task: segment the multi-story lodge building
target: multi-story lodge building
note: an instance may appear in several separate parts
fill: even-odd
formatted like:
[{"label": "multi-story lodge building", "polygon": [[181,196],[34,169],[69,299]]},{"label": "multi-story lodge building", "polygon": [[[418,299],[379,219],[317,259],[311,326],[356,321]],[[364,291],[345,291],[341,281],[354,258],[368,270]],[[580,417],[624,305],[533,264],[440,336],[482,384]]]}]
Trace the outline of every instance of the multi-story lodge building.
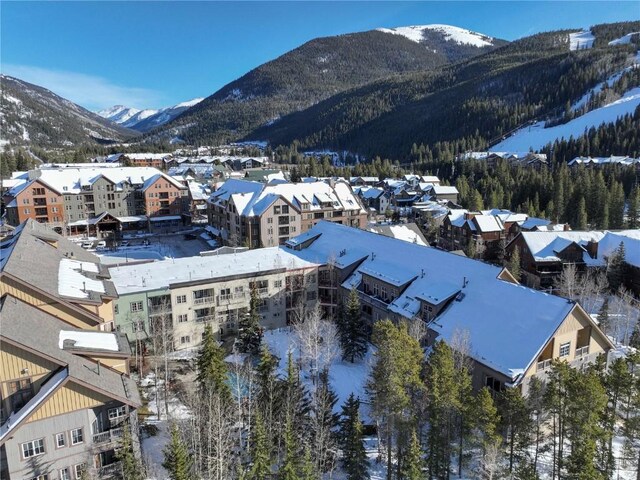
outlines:
[{"label": "multi-story lodge building", "polygon": [[211,195],[209,202],[208,216],[210,225],[219,230],[223,239],[232,245],[245,245],[253,247],[282,245],[290,238],[308,230],[322,219],[345,225],[363,228],[367,221],[367,213],[347,182],[276,183],[268,184],[230,179]]},{"label": "multi-story lodge building", "polygon": [[24,182],[8,191],[4,197],[8,224],[17,225],[28,219],[33,219],[58,230],[67,229],[72,233],[90,231],[94,233],[116,231],[129,228],[145,228],[150,219],[151,226],[159,226],[165,224],[182,224],[187,221],[190,208],[188,188],[176,180],[154,168],[145,167],[95,168],[88,166],[86,168],[44,169],[30,171],[22,175]]},{"label": "multi-story lodge building", "polygon": [[211,325],[221,339],[237,333],[239,321],[249,312],[251,293],[254,288],[260,300],[259,310],[262,326],[267,329],[279,328],[294,322],[302,309],[311,307],[318,301],[317,265],[299,258],[286,249],[272,247],[218,255],[191,257],[142,264],[113,267],[110,271],[119,296],[115,304],[115,321],[118,331],[127,333],[130,340],[144,341],[157,334],[171,336],[175,351],[200,345],[205,325]]},{"label": "multi-story lodge building", "polygon": [[0,243],[0,344],[0,478],[78,479],[86,469],[93,476],[109,478],[120,471],[115,454],[125,427],[130,428],[135,450],[139,451],[137,415],[140,400],[135,382],[129,376],[130,347],[125,335],[113,331],[113,301],[116,295],[107,270],[100,265],[97,257],[34,221],[29,219]]},{"label": "multi-story lodge building", "polygon": [[305,260],[319,264],[319,301],[326,311],[333,310],[355,288],[360,298],[363,317],[371,323],[387,318],[397,321],[403,320],[424,322],[427,330],[426,341],[428,346],[438,339],[451,342],[458,333],[468,333],[471,342],[470,355],[474,361],[473,380],[475,388],[487,386],[495,390],[521,385],[526,389],[527,379],[534,375],[545,375],[553,359],[565,360],[576,366],[593,361],[597,355],[607,352],[613,345],[578,303],[521,286],[507,270],[451,253],[327,222],[320,222],[314,228],[288,241],[286,246]]}]

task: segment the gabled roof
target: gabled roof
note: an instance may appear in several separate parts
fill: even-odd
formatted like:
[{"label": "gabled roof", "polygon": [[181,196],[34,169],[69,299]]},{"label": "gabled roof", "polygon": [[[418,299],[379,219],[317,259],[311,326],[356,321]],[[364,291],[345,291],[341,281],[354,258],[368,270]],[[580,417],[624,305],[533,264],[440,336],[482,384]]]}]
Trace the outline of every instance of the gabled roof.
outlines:
[{"label": "gabled roof", "polygon": [[[0,428],[0,442],[4,440],[7,433],[16,428],[31,415],[54,390],[60,387],[62,382],[71,381],[82,385],[110,398],[138,407],[141,403],[136,383],[127,376],[106,367],[99,368],[96,362],[75,353],[69,349],[60,347],[60,339],[62,332],[91,333],[84,330],[74,329],[57,318],[10,295],[5,295],[0,301],[0,336],[3,341],[41,356],[60,365],[60,369],[54,373],[41,387],[41,392],[19,412]],[[128,348],[128,342],[118,341],[119,348]],[[95,349],[97,354],[101,349]],[[125,354],[131,352],[126,349]]]},{"label": "gabled roof", "polygon": [[[345,283],[359,284],[358,276],[364,273],[377,272],[378,277],[396,278],[396,284],[408,278],[413,278],[401,295],[388,305],[388,311],[407,318],[413,318],[420,313],[420,298],[432,297],[453,299],[429,326],[449,342],[457,330],[466,330],[470,333],[472,356],[478,361],[513,379],[526,368],[573,308],[573,302],[499,279],[503,269],[434,248],[428,248],[325,221],[321,221],[309,231],[291,240],[287,244],[297,255],[309,261],[326,264],[331,259],[339,268],[360,262]],[[300,247],[307,241],[312,242],[305,248]]]},{"label": "gabled roof", "polygon": [[619,248],[621,242],[625,248],[625,262],[633,266],[640,268],[640,230],[625,230],[615,232],[607,231],[599,242],[597,256],[602,262],[613,254],[615,250]]},{"label": "gabled roof", "polygon": [[[604,232],[594,231],[582,231],[540,232],[535,231],[531,232],[522,232],[521,235],[531,254],[537,262],[556,262],[561,260],[557,255],[571,244],[576,244],[582,247],[586,246],[589,242],[597,242],[604,236]],[[589,256],[585,250],[585,255]]]},{"label": "gabled roof", "polygon": [[[0,271],[22,280],[25,283],[54,297],[74,301],[82,300],[78,303],[102,303],[102,297],[116,298],[117,294],[107,270],[101,263],[98,257],[30,218],[18,227],[11,235],[0,242]],[[81,296],[71,294],[67,287],[72,284],[74,289],[83,288],[82,282],[86,282]]]},{"label": "gabled roof", "polygon": [[324,182],[300,183],[286,183],[266,184],[242,180],[230,179],[210,196],[209,202],[215,204],[232,200],[240,216],[258,216],[263,214],[269,206],[273,204],[278,198],[283,198],[296,209],[302,210],[302,205],[308,206],[309,211],[322,209],[322,203],[330,203],[335,209],[358,209],[365,212],[348,184],[344,182],[337,182],[332,186]]}]

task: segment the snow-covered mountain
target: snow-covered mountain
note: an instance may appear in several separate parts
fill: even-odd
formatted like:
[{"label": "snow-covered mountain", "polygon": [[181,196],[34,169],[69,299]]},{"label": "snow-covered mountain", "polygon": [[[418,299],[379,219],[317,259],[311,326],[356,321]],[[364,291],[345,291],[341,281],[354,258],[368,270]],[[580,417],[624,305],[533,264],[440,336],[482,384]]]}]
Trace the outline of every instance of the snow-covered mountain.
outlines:
[{"label": "snow-covered mountain", "polygon": [[445,41],[456,43],[460,45],[468,45],[480,48],[495,45],[495,39],[486,35],[455,26],[439,24],[432,24],[428,25],[409,26],[393,28],[378,28],[377,30],[385,33],[389,33],[403,36],[417,43],[423,43],[433,34],[441,35]]},{"label": "snow-covered mountain", "polygon": [[44,88],[7,75],[0,75],[0,130],[2,134],[0,145],[34,145],[50,147],[71,146],[86,143],[112,143],[131,139],[136,133],[95,114],[68,100],[63,98]]},{"label": "snow-covered mountain", "polygon": [[133,129],[141,132],[145,132],[170,121],[189,108],[199,103],[204,98],[196,98],[191,100],[158,110],[154,109],[147,109],[141,110],[134,108],[119,105],[97,112],[101,116],[125,127]]}]

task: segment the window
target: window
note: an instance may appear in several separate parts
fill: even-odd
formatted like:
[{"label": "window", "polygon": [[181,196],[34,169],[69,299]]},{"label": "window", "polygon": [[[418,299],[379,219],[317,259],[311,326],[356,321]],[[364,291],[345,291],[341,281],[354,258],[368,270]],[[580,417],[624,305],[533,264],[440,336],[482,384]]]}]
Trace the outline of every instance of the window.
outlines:
[{"label": "window", "polygon": [[271,217],[269,218],[267,218],[267,222],[268,224],[272,224],[273,222],[273,218]]},{"label": "window", "polygon": [[108,416],[109,420],[117,419],[126,415],[126,406],[122,406],[118,407],[109,409],[108,412]]},{"label": "window", "polygon": [[8,389],[9,397],[11,400],[11,407],[14,412],[21,408],[32,398],[33,394],[32,386],[30,377],[24,379],[8,382]]},{"label": "window", "polygon": [[83,443],[83,431],[82,427],[77,429],[71,430],[71,443],[72,445],[76,445],[82,443]]},{"label": "window", "polygon": [[282,213],[284,214],[288,214],[289,212],[289,207],[288,205],[284,205],[283,207],[282,205]]},{"label": "window", "polygon": [[59,474],[60,480],[71,480],[71,477],[69,468],[65,468],[60,470],[59,469]]},{"label": "window", "polygon": [[187,344],[191,342],[190,336],[181,336],[180,339],[180,343],[183,344]]},{"label": "window", "polygon": [[184,323],[188,321],[188,314],[179,314],[177,318],[178,323]]},{"label": "window", "polygon": [[82,476],[85,470],[85,464],[79,464],[74,466],[75,475],[76,479],[80,479]]},{"label": "window", "polygon": [[186,295],[178,295],[176,298],[176,303],[180,304],[182,303],[186,303]]},{"label": "window", "polygon": [[44,454],[45,453],[44,440],[42,437],[41,439],[35,440],[21,444],[22,450],[23,459],[25,459]]},{"label": "window", "polygon": [[43,474],[32,478],[32,479],[29,480],[47,480],[49,479],[48,474]]},{"label": "window", "polygon": [[273,214],[280,214],[281,210],[281,207],[279,206],[274,206],[273,212],[275,213]]},{"label": "window", "polygon": [[63,433],[59,433],[55,435],[55,444],[56,448],[62,448],[66,446],[66,436],[64,432]]},{"label": "window", "polygon": [[570,342],[565,343],[560,345],[559,355],[561,358],[564,357],[569,356],[570,350]]},{"label": "window", "polygon": [[117,305],[114,305],[114,312],[117,316],[119,313],[119,305],[115,304]]},{"label": "window", "polygon": [[30,210],[29,208],[25,208],[24,210],[24,214],[30,214]]},{"label": "window", "polygon": [[142,301],[138,301],[136,302],[131,302],[130,305],[130,311],[132,312],[136,312],[143,311],[143,303]]},{"label": "window", "polygon": [[282,280],[275,280],[273,284],[274,286],[274,288],[278,288],[278,289],[282,288]]}]

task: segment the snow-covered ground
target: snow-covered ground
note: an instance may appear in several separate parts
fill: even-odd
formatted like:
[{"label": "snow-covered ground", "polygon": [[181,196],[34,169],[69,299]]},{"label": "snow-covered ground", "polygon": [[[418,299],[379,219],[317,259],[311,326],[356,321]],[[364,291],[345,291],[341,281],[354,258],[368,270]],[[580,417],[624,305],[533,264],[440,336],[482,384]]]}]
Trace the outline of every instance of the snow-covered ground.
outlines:
[{"label": "snow-covered ground", "polygon": [[592,48],[595,37],[589,30],[584,30],[580,32],[572,33],[569,35],[570,43],[570,50],[576,50]]},{"label": "snow-covered ground", "polygon": [[519,130],[508,138],[493,146],[491,150],[502,151],[525,151],[531,149],[538,150],[557,139],[582,136],[590,127],[597,127],[604,123],[610,123],[627,114],[632,114],[640,104],[640,87],[636,87],[625,93],[623,97],[612,103],[593,110],[564,124],[544,129],[544,122],[539,122]]},{"label": "snow-covered ground", "polygon": [[631,32],[617,39],[613,40],[608,43],[609,46],[628,44],[630,43],[633,36],[636,35],[640,35],[640,32]]},{"label": "snow-covered ground", "polygon": [[[343,403],[351,393],[360,398],[361,402],[365,402],[367,397],[365,387],[373,360],[373,351],[371,347],[364,358],[353,363],[343,360],[339,357],[334,360],[329,369],[329,377],[331,386],[338,398],[335,410],[339,412]],[[288,353],[291,349],[295,361],[299,360],[299,351],[295,334],[287,328],[275,330],[265,331],[264,341],[271,351],[280,358],[278,373],[282,376],[286,375],[286,366]],[[361,415],[364,422],[369,420],[367,404],[361,403]],[[308,388],[312,389],[312,382],[308,372],[303,369],[303,379]]]},{"label": "snow-covered ground", "polygon": [[410,26],[391,28],[379,28],[376,30],[387,33],[404,36],[410,40],[419,43],[424,39],[424,32],[428,30],[437,32],[442,34],[445,40],[460,44],[471,45],[477,47],[491,46],[493,38],[487,36],[479,33],[455,26],[439,24],[434,24],[430,25]]}]

